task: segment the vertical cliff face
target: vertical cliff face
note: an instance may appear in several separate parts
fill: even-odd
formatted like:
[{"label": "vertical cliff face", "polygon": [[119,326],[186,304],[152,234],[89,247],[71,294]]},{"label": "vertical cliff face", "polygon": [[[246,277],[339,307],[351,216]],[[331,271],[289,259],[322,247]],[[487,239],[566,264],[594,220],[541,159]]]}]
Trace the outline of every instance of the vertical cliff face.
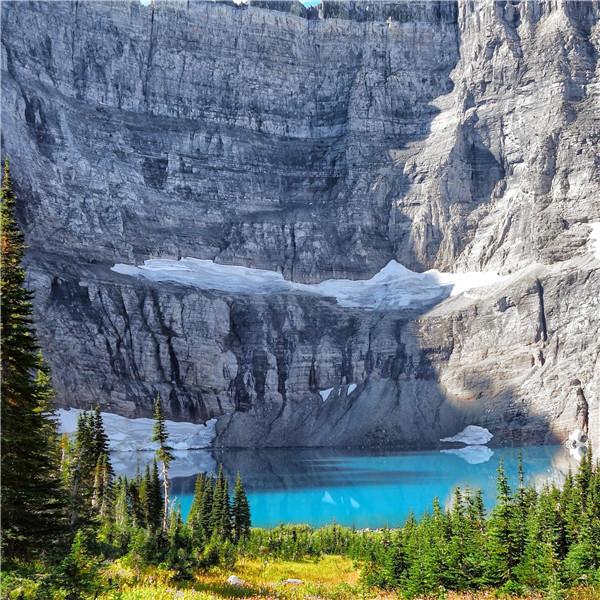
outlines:
[{"label": "vertical cliff face", "polygon": [[[83,406],[98,403],[127,415],[147,414],[154,391],[160,390],[171,417],[198,420],[220,415],[218,442],[227,445],[331,445],[428,444],[472,421],[489,427],[499,439],[548,440],[562,436],[577,423],[578,388],[586,396],[591,434],[600,435],[599,261],[590,224],[600,222],[598,151],[600,10],[597,2],[325,2],[320,9],[305,9],[298,3],[158,2],[148,8],[136,2],[5,2],[2,6],[2,147],[12,160],[22,202],[21,216],[30,250],[28,259],[40,330],[61,404]],[[508,277],[500,284],[411,310],[344,308],[331,299],[300,293],[261,294],[222,292],[137,279],[110,272],[112,264],[185,256],[278,271],[287,279],[301,282],[370,277],[393,259],[415,270],[496,271]],[[319,392],[333,387],[325,403]]]},{"label": "vertical cliff face", "polygon": [[[287,277],[304,282],[342,276],[360,277],[374,273],[388,261],[398,242],[388,235],[392,189],[405,185],[400,160],[408,146],[423,144],[436,111],[432,99],[451,90],[449,75],[458,58],[456,5],[423,2],[380,13],[375,20],[331,19],[311,20],[275,10],[206,2],[158,2],[147,8],[136,2],[11,4],[4,10],[5,102],[12,108],[5,113],[6,138],[16,162],[31,154],[39,157],[21,183],[31,196],[28,219],[30,245],[61,252],[67,247],[83,260],[132,261],[153,256],[192,256],[283,271]],[[48,168],[55,169],[55,180],[48,191]],[[55,209],[69,204],[69,212]],[[17,135],[24,127],[28,136]]]}]

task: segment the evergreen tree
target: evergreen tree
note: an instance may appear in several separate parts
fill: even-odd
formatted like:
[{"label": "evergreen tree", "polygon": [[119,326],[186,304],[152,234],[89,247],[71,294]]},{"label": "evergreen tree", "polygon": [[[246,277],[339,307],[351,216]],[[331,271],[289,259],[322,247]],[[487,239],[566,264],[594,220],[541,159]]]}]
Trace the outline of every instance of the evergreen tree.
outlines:
[{"label": "evergreen tree", "polygon": [[213,476],[207,477],[204,487],[203,495],[199,519],[202,527],[202,531],[205,539],[209,539],[213,533],[212,521],[213,499],[215,487],[215,482]]},{"label": "evergreen tree", "polygon": [[115,486],[115,507],[114,518],[116,527],[123,532],[128,530],[131,525],[131,521],[128,492],[128,482],[126,477],[119,477]]},{"label": "evergreen tree", "polygon": [[556,490],[545,488],[540,494],[535,509],[530,516],[528,523],[529,532],[522,562],[518,565],[516,572],[520,581],[531,587],[539,589],[547,589],[554,580],[558,570],[559,562],[558,550],[561,526],[558,511]]},{"label": "evergreen tree", "polygon": [[187,522],[194,544],[199,547],[205,539],[204,529],[202,521],[203,511],[203,504],[205,497],[205,489],[208,479],[206,473],[202,473],[197,476],[195,483],[193,500],[188,515]]},{"label": "evergreen tree", "polygon": [[234,542],[236,542],[249,535],[251,526],[250,511],[249,505],[243,484],[239,472],[236,478],[232,509]]},{"label": "evergreen tree", "polygon": [[106,520],[112,520],[114,504],[113,487],[113,476],[112,469],[109,458],[107,454],[103,454],[99,459],[100,469],[100,483],[98,491],[99,497],[98,512],[101,519]]},{"label": "evergreen tree", "polygon": [[162,520],[162,531],[166,534],[168,527],[169,497],[169,485],[168,470],[173,457],[171,450],[167,443],[168,436],[159,393],[157,394],[154,406],[154,418],[153,441],[158,442],[159,446],[156,452],[157,459],[162,465],[163,491],[163,503],[164,501]]},{"label": "evergreen tree", "polygon": [[1,448],[1,516],[3,527],[2,541],[7,558],[33,553],[48,547],[47,541],[59,539],[63,524],[64,506],[60,473],[60,452],[51,403],[52,393],[48,372],[39,354],[32,319],[31,293],[24,287],[25,273],[21,265],[24,251],[24,239],[15,219],[16,198],[13,189],[8,161],[6,159],[0,195],[0,246],[2,262],[0,283],[1,311],[0,337],[2,341],[1,352],[1,421],[2,425]]},{"label": "evergreen tree", "polygon": [[145,524],[145,508],[142,502],[140,491],[142,481],[139,473],[136,479],[129,481],[128,488],[128,502],[130,509],[130,513],[132,521],[132,525],[137,528],[143,528]]},{"label": "evergreen tree", "polygon": [[588,446],[587,450],[580,463],[580,466],[576,478],[576,482],[577,490],[581,504],[582,511],[585,511],[586,507],[588,491],[592,477],[593,468],[591,446]]},{"label": "evergreen tree", "polygon": [[[580,583],[590,579],[597,579],[600,575],[600,465],[593,466],[590,446],[585,464],[580,464],[577,485],[573,488],[572,495],[579,497],[585,488],[585,499],[578,498],[579,502],[571,500],[571,506],[566,507],[567,512],[565,516],[567,536],[571,533],[572,541],[565,559],[565,573],[571,583]],[[569,526],[569,520],[579,520],[577,527]],[[585,485],[581,486],[581,479],[585,479]],[[562,498],[566,497],[564,488]]]},{"label": "evergreen tree", "polygon": [[71,499],[70,510],[70,523],[73,530],[89,524],[95,513],[95,501],[94,497],[95,479],[98,457],[96,451],[96,445],[94,437],[93,418],[92,414],[84,412],[79,415],[72,456],[70,462],[69,486]]},{"label": "evergreen tree", "polygon": [[157,462],[154,459],[153,463],[148,491],[148,499],[147,506],[148,522],[151,529],[155,531],[161,527],[163,516],[163,500]]},{"label": "evergreen tree", "polygon": [[489,583],[496,585],[502,584],[511,578],[514,561],[512,537],[513,511],[511,492],[504,469],[504,465],[501,460],[498,467],[497,484],[497,503],[492,511],[488,525],[488,554],[487,575]]},{"label": "evergreen tree", "polygon": [[529,504],[525,482],[522,454],[520,451],[518,459],[518,486],[513,503],[512,520],[510,530],[511,549],[513,554],[511,557],[511,567],[519,562],[524,554],[527,538],[527,520],[529,509]]},{"label": "evergreen tree", "polygon": [[110,453],[109,440],[105,430],[99,407],[97,405],[91,418],[92,420],[93,434],[95,449],[95,454],[97,461],[103,454],[106,458],[106,466],[112,475],[115,475],[110,460]]},{"label": "evergreen tree", "polygon": [[175,506],[170,512],[169,517],[169,525],[167,537],[168,548],[167,559],[170,566],[181,572],[187,569],[187,562],[189,554],[189,550],[187,542],[187,531],[182,519],[179,506]]},{"label": "evergreen tree", "polygon": [[162,508],[163,502],[161,492],[161,486],[158,471],[157,461],[153,461],[152,469],[150,469],[150,465],[146,465],[145,473],[141,480],[139,495],[144,517],[144,526],[154,532],[161,528],[162,518]]},{"label": "evergreen tree", "polygon": [[212,535],[224,540],[231,538],[231,508],[229,498],[228,483],[222,468],[220,466],[215,484],[212,502],[211,525]]},{"label": "evergreen tree", "polygon": [[561,504],[563,508],[563,513],[565,521],[565,532],[567,543],[570,545],[577,541],[580,527],[581,515],[581,505],[571,470],[570,469],[566,477],[561,494]]}]

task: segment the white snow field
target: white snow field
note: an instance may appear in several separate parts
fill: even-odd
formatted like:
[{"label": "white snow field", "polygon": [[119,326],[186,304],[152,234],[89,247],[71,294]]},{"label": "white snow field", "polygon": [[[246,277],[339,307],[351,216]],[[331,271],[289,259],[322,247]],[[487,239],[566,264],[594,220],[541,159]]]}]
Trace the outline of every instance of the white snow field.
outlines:
[{"label": "white snow field", "polygon": [[246,294],[266,294],[290,292],[299,292],[334,298],[340,306],[373,309],[388,309],[425,306],[439,300],[474,289],[494,284],[510,278],[493,272],[443,273],[433,269],[420,274],[412,271],[395,261],[391,261],[380,271],[369,280],[332,279],[316,284],[304,284],[285,280],[281,274],[274,271],[230,265],[217,264],[212,261],[192,258],[176,259],[156,259],[146,260],[143,265],[137,266],[118,263],[112,267],[112,271],[125,275],[142,277],[155,282],[170,281],[203,289]]},{"label": "white snow field", "polygon": [[469,425],[462,430],[462,431],[451,437],[442,438],[440,442],[452,442],[463,443],[469,446],[478,446],[487,444],[493,437],[493,436],[488,429],[479,426]]},{"label": "white snow field", "polygon": [[[157,449],[157,443],[152,442],[152,436],[153,420],[148,418],[131,419],[114,414],[101,412],[111,451],[120,452],[153,451]],[[175,450],[185,450],[206,448],[210,447],[214,439],[216,419],[211,419],[205,424],[166,421],[166,426],[169,436],[169,445]],[[75,408],[65,409],[60,408],[57,412],[59,432],[70,434],[76,432],[78,416],[84,411]]]}]

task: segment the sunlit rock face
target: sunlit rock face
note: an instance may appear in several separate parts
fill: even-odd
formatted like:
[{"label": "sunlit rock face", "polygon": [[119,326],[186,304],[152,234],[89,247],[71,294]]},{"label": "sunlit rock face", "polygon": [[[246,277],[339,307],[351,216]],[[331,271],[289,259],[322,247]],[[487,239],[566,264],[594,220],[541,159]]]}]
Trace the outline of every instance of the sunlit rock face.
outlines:
[{"label": "sunlit rock face", "polygon": [[[323,8],[306,9],[298,2],[158,2],[146,7],[137,2],[6,2],[2,4],[2,151],[11,157],[27,241],[30,284],[35,291],[38,329],[52,368],[59,404],[84,407],[99,403],[107,410],[130,416],[149,416],[153,395],[160,390],[168,416],[199,422],[217,416],[218,445],[429,445],[471,423],[490,429],[496,442],[562,440],[578,425],[580,394],[568,381],[577,378],[587,403],[590,438],[599,442],[600,262],[594,236],[600,213],[597,149],[600,142],[597,2],[388,2],[324,3]],[[111,272],[114,263],[137,265],[150,258],[188,257],[279,272],[285,280],[312,285],[327,279],[369,279],[394,260],[412,270],[499,273],[494,285],[406,307],[354,307],[297,290],[262,294],[205,289]]]}]

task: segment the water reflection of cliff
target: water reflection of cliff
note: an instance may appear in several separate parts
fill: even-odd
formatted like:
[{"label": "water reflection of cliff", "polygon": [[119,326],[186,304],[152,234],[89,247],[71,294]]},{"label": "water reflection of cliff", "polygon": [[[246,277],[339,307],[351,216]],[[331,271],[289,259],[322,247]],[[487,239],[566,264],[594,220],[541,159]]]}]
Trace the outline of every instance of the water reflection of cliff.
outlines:
[{"label": "water reflection of cliff", "polygon": [[[341,449],[238,449],[177,452],[171,467],[171,475],[174,494],[181,497],[192,493],[196,475],[201,472],[215,473],[219,463],[231,480],[240,472],[249,491],[256,495],[281,493],[285,491],[312,490],[326,503],[352,489],[356,495],[360,490],[387,495],[398,495],[401,491],[423,489],[439,495],[443,499],[456,486],[478,488],[491,500],[495,494],[495,476],[499,461],[503,459],[509,479],[516,481],[518,456],[522,450],[525,472],[528,480],[538,487],[549,481],[561,484],[569,470],[576,471],[578,464],[564,447],[542,446],[523,448],[495,448],[493,452],[479,453],[476,460],[459,452],[424,452],[368,451]],[[113,463],[118,474],[133,476],[154,458],[152,453],[113,453]]]}]

